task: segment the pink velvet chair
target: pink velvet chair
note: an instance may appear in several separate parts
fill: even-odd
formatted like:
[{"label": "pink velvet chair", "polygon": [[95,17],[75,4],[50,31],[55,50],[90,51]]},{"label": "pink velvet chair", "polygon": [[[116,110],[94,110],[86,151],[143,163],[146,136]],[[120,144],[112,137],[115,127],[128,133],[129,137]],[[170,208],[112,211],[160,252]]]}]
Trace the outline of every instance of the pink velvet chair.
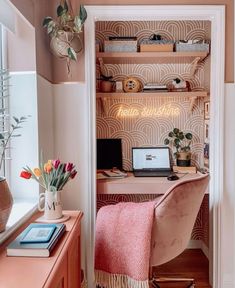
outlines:
[{"label": "pink velvet chair", "polygon": [[[156,205],[153,229],[152,234],[152,243],[150,265],[152,272],[152,267],[158,266],[167,262],[173,259],[184,251],[187,247],[196,218],[202,202],[205,191],[208,185],[209,179],[209,175],[203,175],[199,178],[178,183],[164,194],[159,200]],[[158,278],[152,277],[152,273],[150,273],[152,287],[158,288],[160,283],[165,282],[177,282],[182,281],[190,283],[188,287],[195,287],[195,283],[194,279],[180,278]]]}]

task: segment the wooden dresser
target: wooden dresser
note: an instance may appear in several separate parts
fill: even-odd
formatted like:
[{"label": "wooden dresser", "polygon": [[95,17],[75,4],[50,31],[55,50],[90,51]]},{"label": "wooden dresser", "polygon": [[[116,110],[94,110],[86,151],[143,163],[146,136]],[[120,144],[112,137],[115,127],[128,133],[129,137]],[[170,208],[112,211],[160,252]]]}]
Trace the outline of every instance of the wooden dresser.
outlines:
[{"label": "wooden dresser", "polygon": [[7,240],[1,245],[0,252],[0,288],[15,288],[19,287],[30,288],[80,288],[81,284],[81,268],[80,257],[81,253],[80,248],[80,242],[81,220],[83,213],[78,211],[64,211],[64,214],[70,215],[70,219],[65,222],[66,226],[66,231],[53,250],[51,256],[47,258],[33,257],[6,257],[6,246],[30,223],[31,223],[42,214],[38,213],[31,217],[29,221],[23,225]]}]

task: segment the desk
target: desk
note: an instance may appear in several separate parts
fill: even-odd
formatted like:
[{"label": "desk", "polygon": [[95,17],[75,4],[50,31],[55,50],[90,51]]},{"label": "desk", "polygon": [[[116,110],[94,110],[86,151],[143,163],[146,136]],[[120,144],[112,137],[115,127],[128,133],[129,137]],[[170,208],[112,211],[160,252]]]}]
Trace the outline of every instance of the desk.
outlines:
[{"label": "desk", "polygon": [[97,194],[156,194],[154,195],[164,194],[166,191],[177,183],[186,180],[194,179],[200,177],[200,173],[192,174],[178,174],[179,180],[174,181],[170,181],[165,177],[135,177],[132,173],[128,173],[128,176],[124,178],[112,179],[101,179],[97,180]]},{"label": "desk", "polygon": [[[132,173],[128,173],[128,176],[124,178],[114,179],[101,179],[97,180],[97,210],[99,210],[102,206],[119,203],[120,202],[140,202],[147,201],[155,199],[165,193],[166,191],[177,183],[185,180],[194,179],[200,177],[200,173],[194,174],[177,174],[181,179],[174,181],[170,181],[165,177],[134,177]],[[208,248],[209,246],[209,196],[207,191],[205,195],[196,221],[194,227],[191,239],[194,240],[202,240]]]}]

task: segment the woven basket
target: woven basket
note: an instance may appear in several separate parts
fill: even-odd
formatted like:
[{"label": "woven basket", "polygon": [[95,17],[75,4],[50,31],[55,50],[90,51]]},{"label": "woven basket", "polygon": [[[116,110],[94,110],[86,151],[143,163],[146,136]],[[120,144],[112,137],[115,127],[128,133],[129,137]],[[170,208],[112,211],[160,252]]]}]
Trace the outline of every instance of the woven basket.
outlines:
[{"label": "woven basket", "polygon": [[133,40],[120,40],[122,41],[114,40],[105,40],[104,43],[104,52],[137,52],[137,41]]},{"label": "woven basket", "polygon": [[209,43],[197,43],[193,44],[181,43],[176,43],[175,46],[175,51],[182,51],[186,52],[195,51],[202,51],[209,52]]}]

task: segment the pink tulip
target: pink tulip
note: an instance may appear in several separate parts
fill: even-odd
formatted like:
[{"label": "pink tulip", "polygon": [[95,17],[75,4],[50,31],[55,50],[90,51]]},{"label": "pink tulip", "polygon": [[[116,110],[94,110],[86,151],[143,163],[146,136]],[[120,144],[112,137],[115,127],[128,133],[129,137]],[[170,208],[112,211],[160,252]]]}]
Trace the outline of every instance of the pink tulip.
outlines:
[{"label": "pink tulip", "polygon": [[70,162],[66,163],[66,165],[65,169],[67,172],[71,172],[74,166],[73,163],[68,163]]},{"label": "pink tulip", "polygon": [[72,179],[76,176],[77,172],[76,170],[73,170],[70,175],[71,180]]},{"label": "pink tulip", "polygon": [[58,168],[60,164],[60,160],[58,158],[57,160],[53,160],[53,165],[56,170]]}]

